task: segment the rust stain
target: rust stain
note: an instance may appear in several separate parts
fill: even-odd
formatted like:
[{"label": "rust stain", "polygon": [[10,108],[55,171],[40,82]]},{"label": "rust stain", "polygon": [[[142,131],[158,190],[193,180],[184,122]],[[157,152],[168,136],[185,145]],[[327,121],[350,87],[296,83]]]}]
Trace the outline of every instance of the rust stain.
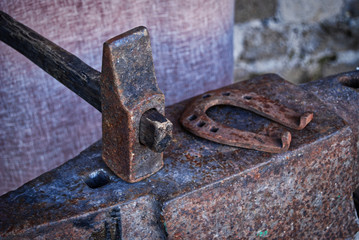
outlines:
[{"label": "rust stain", "polygon": [[200,137],[216,142],[232,146],[247,148],[266,152],[277,153],[287,151],[290,145],[291,139],[291,132],[284,130],[279,137],[272,137],[231,128],[221,123],[216,122],[207,115],[206,111],[210,108],[217,105],[229,105],[245,109],[272,120],[292,129],[301,130],[313,119],[313,112],[305,112],[300,114],[289,108],[277,102],[265,97],[261,96],[258,91],[250,91],[242,89],[234,89],[226,88],[224,89],[214,90],[203,94],[192,100],[183,113],[180,120],[183,126],[192,133]]}]

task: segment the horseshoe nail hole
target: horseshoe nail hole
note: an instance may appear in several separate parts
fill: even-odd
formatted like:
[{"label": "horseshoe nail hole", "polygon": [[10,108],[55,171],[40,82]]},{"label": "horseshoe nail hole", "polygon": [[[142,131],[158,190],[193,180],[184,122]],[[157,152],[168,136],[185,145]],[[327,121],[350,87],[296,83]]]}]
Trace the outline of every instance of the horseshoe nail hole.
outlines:
[{"label": "horseshoe nail hole", "polygon": [[244,96],[243,98],[246,100],[251,100],[253,98],[250,96]]},{"label": "horseshoe nail hole", "polygon": [[196,115],[191,115],[188,119],[190,121],[192,121],[198,118],[197,117]]},{"label": "horseshoe nail hole", "polygon": [[103,169],[99,169],[89,174],[84,181],[89,187],[93,189],[98,188],[104,186],[110,182],[110,179],[108,175]]},{"label": "horseshoe nail hole", "polygon": [[225,92],[221,94],[224,96],[229,96],[231,94],[229,92]]},{"label": "horseshoe nail hole", "polygon": [[215,133],[220,129],[216,127],[212,127],[210,130],[211,132]]},{"label": "horseshoe nail hole", "polygon": [[211,95],[209,94],[205,94],[207,95],[202,96],[203,99],[211,97]]},{"label": "horseshoe nail hole", "polygon": [[203,127],[206,123],[202,121],[201,121],[196,125],[199,127]]},{"label": "horseshoe nail hole", "polygon": [[357,89],[359,88],[359,78],[342,77],[339,80],[340,83],[344,86],[352,88]]}]

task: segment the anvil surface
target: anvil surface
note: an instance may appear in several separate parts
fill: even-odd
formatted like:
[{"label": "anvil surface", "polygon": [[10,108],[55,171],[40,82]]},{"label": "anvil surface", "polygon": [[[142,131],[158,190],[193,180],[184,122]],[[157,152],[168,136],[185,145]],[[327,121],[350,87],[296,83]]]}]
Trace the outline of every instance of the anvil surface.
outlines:
[{"label": "anvil surface", "polygon": [[0,236],[4,239],[192,239],[233,239],[263,237],[271,239],[280,238],[312,239],[323,238],[344,238],[353,236],[359,230],[352,195],[356,185],[353,171],[356,157],[356,139],[350,126],[334,112],[330,110],[315,95],[272,74],[268,74],[226,87],[253,91],[299,112],[311,111],[315,116],[306,128],[300,131],[289,129],[274,122],[239,108],[224,106],[213,107],[206,112],[212,119],[230,126],[260,134],[275,135],[284,130],[292,132],[292,141],[289,149],[286,153],[274,154],[227,146],[196,137],[182,128],[178,121],[190,99],[166,108],[166,117],[173,122],[173,142],[164,153],[164,166],[159,172],[140,182],[128,183],[115,176],[101,159],[101,141],[95,143],[75,158],[0,198]]},{"label": "anvil surface", "polygon": [[304,84],[302,86],[305,90],[309,91],[316,95],[329,109],[336,113],[344,120],[349,124],[356,138],[357,158],[355,162],[356,167],[354,171],[356,172],[354,181],[356,184],[356,188],[359,195],[359,123],[359,71],[354,71],[352,72],[342,73],[322,79]]}]

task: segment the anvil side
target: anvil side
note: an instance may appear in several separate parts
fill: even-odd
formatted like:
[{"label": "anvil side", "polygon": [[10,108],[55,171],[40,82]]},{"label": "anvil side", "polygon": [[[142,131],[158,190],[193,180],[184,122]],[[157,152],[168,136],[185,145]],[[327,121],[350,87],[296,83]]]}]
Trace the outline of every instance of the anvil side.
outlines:
[{"label": "anvil side", "polygon": [[302,85],[302,88],[313,93],[331,110],[336,113],[346,121],[351,127],[356,137],[357,159],[355,162],[355,172],[358,173],[354,175],[356,178],[354,182],[359,195],[359,123],[359,71],[354,71],[352,72],[342,73],[332,76],[316,81],[306,83]]},{"label": "anvil side", "polygon": [[173,142],[164,153],[164,166],[159,172],[140,182],[128,183],[115,176],[101,159],[101,141],[97,142],[75,158],[0,198],[0,236],[4,239],[188,239],[234,239],[264,237],[271,239],[289,239],[341,238],[352,237],[359,229],[352,196],[358,172],[353,171],[356,153],[356,136],[350,126],[334,112],[330,110],[315,95],[272,74],[268,74],[226,87],[234,89],[245,89],[262,95],[298,112],[310,111],[314,113],[314,119],[301,131],[293,130],[242,109],[226,106],[213,107],[206,112],[211,118],[227,125],[259,134],[274,135],[286,130],[292,133],[291,146],[287,152],[275,154],[227,146],[199,138],[184,130],[178,121],[189,100],[171,106],[166,109],[166,117],[173,122]]}]

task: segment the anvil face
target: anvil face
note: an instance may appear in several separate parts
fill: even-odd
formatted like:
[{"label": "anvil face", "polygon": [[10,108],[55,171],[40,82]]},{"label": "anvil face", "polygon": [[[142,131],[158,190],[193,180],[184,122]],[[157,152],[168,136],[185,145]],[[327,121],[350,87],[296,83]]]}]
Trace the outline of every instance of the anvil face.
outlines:
[{"label": "anvil face", "polygon": [[5,239],[19,238],[26,239],[42,238],[47,239],[187,239],[233,239],[263,237],[308,239],[317,238],[343,238],[353,236],[359,229],[352,197],[358,173],[353,171],[356,158],[356,137],[349,125],[333,111],[329,110],[317,96],[299,86],[294,85],[275,75],[265,75],[229,86],[234,89],[245,89],[260,94],[298,112],[312,111],[315,116],[305,129],[299,131],[287,128],[272,121],[238,108],[223,106],[213,107],[206,112],[212,119],[230,126],[260,134],[270,135],[286,130],[292,133],[291,145],[287,152],[276,154],[227,146],[200,138],[184,130],[178,121],[189,100],[171,106],[166,109],[166,116],[173,122],[173,142],[164,153],[164,166],[159,172],[140,182],[128,183],[115,176],[101,159],[101,141],[97,142],[75,158],[0,198],[0,235]]},{"label": "anvil face", "polygon": [[359,123],[359,71],[355,71],[353,72],[343,73],[333,76],[328,77],[317,81],[309,82],[303,85],[303,89],[310,91],[323,101],[323,103],[331,110],[341,117],[345,121],[349,124],[354,134],[356,140],[357,156],[357,161],[355,161],[354,177],[355,177],[354,181],[357,185],[355,187],[359,193]]}]

